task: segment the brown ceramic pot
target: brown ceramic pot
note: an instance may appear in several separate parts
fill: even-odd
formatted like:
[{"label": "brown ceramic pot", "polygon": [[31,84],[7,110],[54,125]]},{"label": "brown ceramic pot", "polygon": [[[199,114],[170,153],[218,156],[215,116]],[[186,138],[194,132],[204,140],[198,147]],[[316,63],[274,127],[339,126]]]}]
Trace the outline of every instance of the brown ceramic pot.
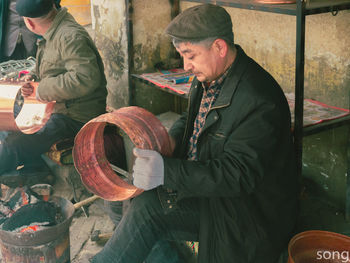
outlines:
[{"label": "brown ceramic pot", "polygon": [[342,262],[346,263],[350,263],[350,237],[333,232],[313,230],[309,231],[302,232],[294,236],[290,241],[288,247],[289,258],[288,259],[288,263],[337,263]]}]

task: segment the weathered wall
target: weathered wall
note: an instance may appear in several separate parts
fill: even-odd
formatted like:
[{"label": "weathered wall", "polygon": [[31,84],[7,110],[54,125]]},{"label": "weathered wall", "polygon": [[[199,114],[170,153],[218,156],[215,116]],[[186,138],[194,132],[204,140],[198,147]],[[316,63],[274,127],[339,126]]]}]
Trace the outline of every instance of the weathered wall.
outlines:
[{"label": "weathered wall", "polygon": [[171,8],[170,4],[168,0],[133,0],[134,13],[133,18],[133,22],[134,32],[133,36],[134,48],[134,71],[137,72],[154,71],[154,66],[161,62],[166,64],[172,54],[171,44],[168,37],[164,33],[165,28],[171,20],[170,16]]},{"label": "weathered wall", "polygon": [[[165,28],[171,20],[171,5],[169,0],[132,0],[134,9],[133,18],[133,48],[134,66],[133,73],[154,72],[157,67],[169,68],[171,63],[171,58],[173,58],[175,53],[169,38],[164,33]],[[134,100],[135,104],[143,107],[155,114],[163,113],[170,110],[175,111],[176,105],[173,95],[141,83],[138,81],[131,82],[135,87],[135,93]]]},{"label": "weathered wall", "polygon": [[129,85],[128,78],[128,52],[126,26],[125,4],[125,0],[91,0],[92,22],[93,29],[95,30],[95,41],[96,45],[99,50],[105,65],[105,72],[107,80],[108,95],[107,102],[109,108],[119,108],[128,104],[128,89]]},{"label": "weathered wall", "polygon": [[[349,49],[350,37],[350,11],[341,11],[336,17],[329,13],[317,15],[307,16],[306,21],[305,78],[305,96],[311,98],[322,101],[327,104],[336,105],[340,107],[349,108],[350,66],[350,53]],[[277,80],[285,91],[290,92],[294,90],[296,38],[296,18],[293,16],[257,11],[225,7],[230,14],[232,19],[235,36],[235,42],[243,47],[247,54],[252,57],[272,74]],[[188,2],[182,2],[181,8],[182,10],[196,4]]]},{"label": "weathered wall", "polygon": [[[91,0],[92,12],[92,25],[95,32],[95,42],[103,58],[108,85],[109,94],[107,100],[109,107],[116,108],[127,106],[129,97],[129,85],[137,85],[138,83],[128,83],[128,64],[129,56],[133,57],[133,62],[134,66],[131,73],[149,72],[154,71],[155,65],[168,65],[171,57],[174,57],[174,51],[169,40],[163,33],[166,26],[170,21],[170,17],[171,7],[169,1],[163,0],[132,0],[133,12],[131,17],[133,29],[133,41],[134,43],[132,53],[128,51],[127,25],[124,0]],[[161,93],[153,99],[147,98],[147,92],[144,88],[136,89],[136,104],[140,105],[145,104],[152,108],[153,101],[163,101],[165,106],[155,110],[157,112],[165,110],[168,99],[161,99],[165,94]]]}]

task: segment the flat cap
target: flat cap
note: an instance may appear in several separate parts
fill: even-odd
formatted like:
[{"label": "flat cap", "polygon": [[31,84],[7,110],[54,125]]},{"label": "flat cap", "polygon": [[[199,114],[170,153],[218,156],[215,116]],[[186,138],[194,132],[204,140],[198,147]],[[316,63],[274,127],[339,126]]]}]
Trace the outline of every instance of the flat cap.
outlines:
[{"label": "flat cap", "polygon": [[230,16],[227,12],[223,7],[211,4],[205,4],[203,5],[199,5],[189,8],[185,10],[173,19],[167,27],[165,32],[172,37],[184,40],[199,40],[208,38],[212,37],[227,36],[232,36],[232,42],[233,40],[232,22]]},{"label": "flat cap", "polygon": [[17,0],[16,5],[16,9],[17,13],[21,16],[33,18],[35,18],[43,16],[49,13],[49,11],[53,8],[53,4],[54,4],[53,0]]}]

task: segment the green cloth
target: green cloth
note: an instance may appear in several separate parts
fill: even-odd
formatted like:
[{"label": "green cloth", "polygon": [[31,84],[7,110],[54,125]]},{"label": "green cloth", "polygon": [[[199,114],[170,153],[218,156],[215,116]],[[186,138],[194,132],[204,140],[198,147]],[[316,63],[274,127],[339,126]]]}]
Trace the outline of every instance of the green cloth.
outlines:
[{"label": "green cloth", "polygon": [[106,98],[107,94],[103,63],[96,47],[86,30],[74,20],[74,18],[68,13],[66,8],[62,8],[58,13],[51,26],[39,42],[37,54],[37,62],[34,74],[39,82],[38,90],[36,95],[39,100],[46,101],[57,101],[53,112],[64,114],[73,119],[82,122],[86,122],[95,117],[104,113],[106,109]]}]

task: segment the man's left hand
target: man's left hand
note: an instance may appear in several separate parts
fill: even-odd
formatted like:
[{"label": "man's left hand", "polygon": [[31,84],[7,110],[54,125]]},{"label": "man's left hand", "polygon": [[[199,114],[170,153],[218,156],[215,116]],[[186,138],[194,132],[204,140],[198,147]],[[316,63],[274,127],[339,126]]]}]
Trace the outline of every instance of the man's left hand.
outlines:
[{"label": "man's left hand", "polygon": [[147,150],[136,148],[134,148],[133,152],[136,158],[133,168],[133,176],[134,180],[133,184],[137,187],[146,190],[150,190],[164,184],[164,162],[162,156],[158,152],[151,150]]}]

